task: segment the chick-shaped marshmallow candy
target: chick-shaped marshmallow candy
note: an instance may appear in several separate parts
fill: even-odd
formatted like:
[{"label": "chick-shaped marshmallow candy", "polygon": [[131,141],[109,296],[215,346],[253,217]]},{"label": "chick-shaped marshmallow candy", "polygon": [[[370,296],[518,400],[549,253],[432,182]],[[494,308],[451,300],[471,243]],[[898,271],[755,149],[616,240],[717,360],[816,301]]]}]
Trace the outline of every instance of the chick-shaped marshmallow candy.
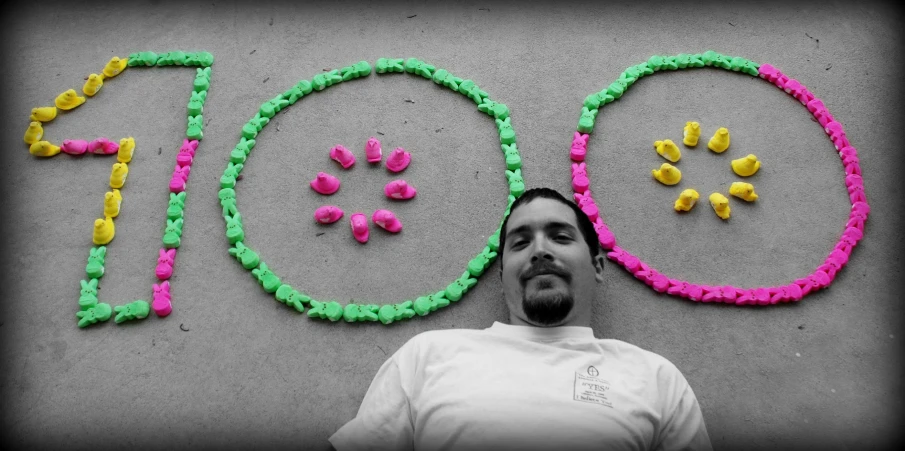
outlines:
[{"label": "chick-shaped marshmallow candy", "polygon": [[731,161],[731,166],[733,170],[737,175],[745,177],[750,176],[757,172],[761,165],[761,163],[754,154],[748,154],[747,156],[737,159]]},{"label": "chick-shaped marshmallow candy", "polygon": [[103,84],[103,76],[101,75],[92,73],[88,77],[85,83],[82,88],[82,92],[87,96],[93,96],[98,93],[101,88]]},{"label": "chick-shaped marshmallow candy", "polygon": [[721,153],[727,150],[730,144],[730,137],[728,129],[724,127],[720,127],[711,138],[708,143],[708,148],[713,151],[717,153]]},{"label": "chick-shaped marshmallow candy", "polygon": [[659,155],[673,163],[679,161],[681,157],[681,152],[677,145],[671,139],[667,139],[654,142],[654,147]]},{"label": "chick-shaped marshmallow candy", "polygon": [[699,198],[699,193],[693,189],[689,188],[682,191],[676,201],[675,200],[674,209],[677,211],[690,211],[695,205]]},{"label": "chick-shaped marshmallow candy", "polygon": [[70,110],[79,106],[85,102],[86,98],[78,95],[74,89],[70,89],[63,92],[55,98],[55,104],[57,108],[64,110]]},{"label": "chick-shaped marshmallow candy", "polygon": [[698,143],[701,132],[699,123],[694,121],[686,122],[683,132],[683,143],[687,146],[691,147],[695,147]]},{"label": "chick-shaped marshmallow candy", "polygon": [[113,218],[109,217],[99,218],[95,220],[92,239],[95,245],[105,245],[111,242],[115,234],[115,230]]},{"label": "chick-shaped marshmallow candy", "polygon": [[681,179],[681,171],[674,166],[668,163],[663,163],[659,169],[653,169],[652,174],[655,179],[660,182],[667,185],[676,185]]},{"label": "chick-shaped marshmallow candy", "polygon": [[749,202],[752,202],[758,199],[759,196],[754,192],[754,187],[751,183],[741,182],[733,182],[730,187],[729,191],[730,195],[734,196]]},{"label": "chick-shaped marshmallow candy", "polygon": [[713,192],[709,197],[711,205],[715,212],[720,218],[725,220],[730,218],[730,208],[728,202],[728,198],[717,192]]}]

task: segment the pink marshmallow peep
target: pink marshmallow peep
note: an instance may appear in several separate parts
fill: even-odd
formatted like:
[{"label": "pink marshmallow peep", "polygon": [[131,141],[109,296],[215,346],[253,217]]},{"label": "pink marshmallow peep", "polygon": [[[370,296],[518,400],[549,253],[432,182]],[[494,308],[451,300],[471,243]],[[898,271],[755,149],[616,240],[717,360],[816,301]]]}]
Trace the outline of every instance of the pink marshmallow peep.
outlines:
[{"label": "pink marshmallow peep", "polygon": [[815,98],[806,104],[807,109],[813,114],[816,114],[817,112],[822,110],[825,111],[826,109],[824,102],[820,98]]},{"label": "pink marshmallow peep", "polygon": [[827,273],[831,281],[835,278],[836,274],[845,266],[848,261],[849,254],[839,249],[834,248],[827,257],[822,265],[817,268]]},{"label": "pink marshmallow peep", "polygon": [[795,79],[789,79],[786,83],[783,89],[786,93],[790,94],[794,97],[798,98],[797,97],[802,89],[804,88],[802,84]]},{"label": "pink marshmallow peep", "polygon": [[573,196],[580,209],[585,213],[592,222],[596,222],[599,217],[599,211],[592,197],[589,189],[583,193],[574,193]]},{"label": "pink marshmallow peep", "polygon": [[365,146],[366,159],[370,163],[379,163],[382,158],[382,149],[380,141],[375,137],[370,137],[367,142]]},{"label": "pink marshmallow peep", "polygon": [[847,227],[840,238],[840,239],[834,247],[835,250],[839,250],[847,255],[850,255],[854,247],[863,237],[863,232],[861,229],[854,227]]},{"label": "pink marshmallow peep", "polygon": [[604,222],[603,219],[599,217],[594,221],[594,227],[596,232],[598,236],[598,240],[603,248],[609,250],[613,249],[616,242],[614,234],[610,231]]},{"label": "pink marshmallow peep", "polygon": [[411,154],[403,149],[402,147],[396,147],[389,155],[386,164],[387,169],[395,173],[397,173],[407,168],[411,160]]},{"label": "pink marshmallow peep", "polygon": [[699,285],[693,284],[686,281],[674,279],[669,279],[670,286],[667,290],[668,294],[676,295],[690,299],[694,301],[698,301],[702,299],[704,294],[703,287]]},{"label": "pink marshmallow peep", "polygon": [[812,291],[816,291],[826,287],[831,282],[829,276],[822,269],[817,269],[815,272],[803,278],[797,279],[793,282],[801,287],[802,297],[805,296]]},{"label": "pink marshmallow peep", "polygon": [[344,215],[344,211],[337,206],[329,205],[325,205],[316,209],[314,213],[314,217],[316,221],[322,224],[328,224],[336,222]]},{"label": "pink marshmallow peep", "polygon": [[177,193],[185,191],[185,187],[191,170],[191,166],[180,166],[177,164],[174,169],[169,185],[170,192]]},{"label": "pink marshmallow peep", "polygon": [[157,315],[159,317],[164,317],[170,314],[172,310],[171,297],[169,290],[169,281],[163,281],[162,283],[153,285],[153,299],[151,307]]},{"label": "pink marshmallow peep", "polygon": [[864,192],[863,179],[860,175],[854,174],[846,175],[845,182],[850,196],[850,200],[853,205],[858,202],[866,202],[866,198]]},{"label": "pink marshmallow peep", "polygon": [[398,233],[402,228],[402,223],[391,211],[383,209],[377,209],[372,215],[371,220],[378,226],[392,233]]},{"label": "pink marshmallow peep", "polygon": [[666,292],[670,285],[668,277],[660,273],[656,270],[645,263],[641,262],[639,270],[634,273],[634,276],[656,291],[660,293]]},{"label": "pink marshmallow peep", "polygon": [[168,249],[161,248],[159,251],[158,263],[155,270],[156,277],[161,280],[168,280],[172,274],[176,252],[176,248]]},{"label": "pink marshmallow peep", "polygon": [[782,74],[778,69],[771,65],[767,63],[761,64],[758,68],[759,76],[764,79],[772,83]]},{"label": "pink marshmallow peep", "polygon": [[806,107],[810,111],[821,126],[825,128],[829,122],[834,121],[834,117],[830,114],[822,100],[818,98],[814,98],[807,103]]},{"label": "pink marshmallow peep", "polygon": [[794,283],[777,287],[772,287],[768,289],[768,291],[771,297],[769,302],[773,304],[780,302],[799,301],[802,297],[801,287]]},{"label": "pink marshmallow peep", "polygon": [[847,175],[862,175],[860,165],[860,161],[854,148],[850,146],[846,146],[839,150],[839,154]]},{"label": "pink marshmallow peep", "polygon": [[367,219],[363,213],[357,212],[351,215],[350,222],[354,238],[359,242],[363,244],[367,242],[369,238],[369,230],[368,228]]},{"label": "pink marshmallow peep", "polygon": [[98,154],[108,155],[117,153],[119,149],[119,144],[111,141],[104,137],[100,137],[94,140],[93,140],[88,143],[88,151],[93,153]]},{"label": "pink marshmallow peep", "polygon": [[620,246],[615,246],[606,254],[609,259],[619,262],[625,253],[625,252]]},{"label": "pink marshmallow peep", "polygon": [[386,184],[384,190],[386,196],[390,198],[405,200],[415,197],[416,193],[416,189],[403,180],[401,179],[397,179]]},{"label": "pink marshmallow peep", "polygon": [[350,168],[356,161],[354,154],[342,145],[337,145],[332,148],[331,149],[329,154],[331,159],[337,162],[345,169]]},{"label": "pink marshmallow peep", "polygon": [[846,227],[853,227],[863,231],[865,222],[867,219],[870,212],[869,204],[863,201],[854,202],[850,212],[849,219],[846,224]]},{"label": "pink marshmallow peep", "polygon": [[825,131],[838,151],[849,145],[849,144],[842,126],[838,121],[833,120],[824,127]]},{"label": "pink marshmallow peep", "polygon": [[570,151],[570,159],[576,162],[582,162],[585,160],[587,144],[589,136],[588,134],[583,134],[579,132],[575,132],[574,134],[572,143]]},{"label": "pink marshmallow peep", "polygon": [[572,163],[572,187],[575,192],[583,193],[589,188],[590,181],[587,175],[586,165],[583,161],[579,163]]},{"label": "pink marshmallow peep", "polygon": [[702,286],[703,291],[702,300],[704,302],[723,302],[734,303],[737,296],[738,291],[735,287],[729,286]]},{"label": "pink marshmallow peep", "polygon": [[752,290],[753,300],[759,305],[767,305],[771,304],[771,296],[768,288],[763,287],[759,287]]},{"label": "pink marshmallow peep", "polygon": [[321,194],[327,195],[335,193],[340,187],[340,181],[336,177],[324,172],[318,172],[317,176],[310,182],[310,186],[316,191]]},{"label": "pink marshmallow peep", "polygon": [[622,265],[630,272],[634,273],[640,266],[640,260],[636,257],[618,246],[613,246],[612,250],[607,253],[607,257]]},{"label": "pink marshmallow peep", "polygon": [[85,140],[78,140],[64,139],[60,147],[62,152],[72,155],[81,155],[87,152],[89,143]]},{"label": "pink marshmallow peep", "polygon": [[198,145],[198,140],[192,140],[184,139],[183,143],[176,158],[177,164],[180,166],[188,166],[192,164],[194,155]]},{"label": "pink marshmallow peep", "polygon": [[[800,101],[801,104],[806,106],[809,102],[815,98],[815,97],[806,87],[796,80],[792,80],[787,83],[785,90],[795,98]],[[795,81],[796,84],[792,84],[792,81]]]}]

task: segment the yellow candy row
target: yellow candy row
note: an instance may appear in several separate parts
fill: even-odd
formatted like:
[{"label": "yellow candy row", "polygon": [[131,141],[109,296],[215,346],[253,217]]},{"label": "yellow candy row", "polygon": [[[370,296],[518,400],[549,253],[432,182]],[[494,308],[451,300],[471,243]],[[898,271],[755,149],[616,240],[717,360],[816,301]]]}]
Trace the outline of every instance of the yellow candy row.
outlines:
[{"label": "yellow candy row", "polygon": [[[51,143],[43,140],[43,123],[53,120],[57,115],[58,109],[68,111],[80,106],[85,102],[86,98],[81,96],[73,89],[69,89],[55,97],[54,106],[39,107],[33,108],[30,117],[30,123],[24,137],[24,142],[30,146],[29,150],[33,155],[44,157],[55,155],[59,153],[59,148]],[[127,68],[128,58],[121,58],[114,56],[104,67],[101,74],[90,74],[82,88],[82,92],[87,96],[91,97],[98,93],[105,79],[115,77]]]},{"label": "yellow candy row", "polygon": [[[47,141],[37,141],[30,146],[29,150],[33,155],[41,157],[50,157],[56,155],[61,152],[62,148]],[[126,138],[122,138],[119,143],[119,148],[117,152],[117,160],[122,163],[127,163],[131,161],[135,145],[133,137],[128,137]]]},{"label": "yellow candy row", "polygon": [[[753,184],[742,182],[733,182],[730,187],[729,192],[731,195],[749,202],[757,200],[759,196],[755,193]],[[695,190],[690,188],[682,191],[675,203],[673,208],[677,211],[690,211],[699,199],[699,193]],[[722,219],[729,219],[731,212],[727,197],[720,193],[714,192],[708,197],[711,205],[717,215]]]},{"label": "yellow candy row", "polygon": [[[731,161],[731,165],[732,169],[737,175],[745,177],[750,176],[757,172],[762,164],[754,154],[748,154],[747,156],[737,159]],[[668,163],[662,163],[660,167],[652,170],[653,177],[658,181],[666,185],[675,185],[681,181],[682,174],[680,169]]]},{"label": "yellow candy row", "polygon": [[[759,170],[761,163],[754,154],[750,154],[745,157],[730,161],[732,169],[737,175],[745,177],[750,176]],[[681,179],[681,171],[676,167],[668,163],[663,163],[659,169],[652,169],[652,175],[656,180],[666,185],[676,185]],[[681,152],[677,145],[670,139],[654,141],[654,148],[659,155],[673,163],[678,162],[681,158]],[[728,129],[720,126],[708,142],[708,148],[717,153],[721,153],[727,150],[730,144],[730,137]],[[687,146],[692,147],[697,146],[701,131],[699,122],[690,121],[685,124],[683,132],[684,136],[683,143]]]},{"label": "yellow candy row", "polygon": [[92,239],[95,245],[105,245],[109,243],[113,240],[115,233],[115,227],[113,219],[119,215],[122,200],[122,196],[120,190],[124,185],[128,172],[128,163],[119,161],[112,166],[109,182],[112,191],[105,193],[104,202],[104,218],[95,219]]},{"label": "yellow candy row", "polygon": [[[128,164],[132,159],[135,146],[133,137],[121,138],[117,156],[117,162],[112,165],[109,181],[112,191],[105,193],[104,204],[104,217],[95,220],[92,238],[94,245],[105,245],[111,242],[115,234],[114,218],[119,214],[122,198],[120,190],[124,185],[128,172]],[[71,110],[83,104],[86,100],[72,88],[55,97],[54,106],[33,108],[30,117],[30,124],[24,135],[24,142],[29,145],[30,154],[41,157],[50,157],[61,153],[61,147],[43,139],[44,133],[42,123],[55,119],[58,109],[66,111]],[[115,77],[127,68],[128,58],[121,58],[114,56],[104,67],[101,74],[90,74],[82,88],[82,92],[89,97],[96,95],[103,85],[105,79]]]},{"label": "yellow candy row", "polygon": [[[678,162],[681,157],[681,152],[677,145],[670,139],[654,141],[654,148],[659,155],[673,163]],[[724,127],[720,127],[709,140],[708,144],[708,148],[717,153],[721,153],[728,149],[730,142],[730,137],[728,129]],[[693,121],[688,121],[683,130],[683,144],[689,147],[695,147],[698,143],[701,132],[700,123]]]}]

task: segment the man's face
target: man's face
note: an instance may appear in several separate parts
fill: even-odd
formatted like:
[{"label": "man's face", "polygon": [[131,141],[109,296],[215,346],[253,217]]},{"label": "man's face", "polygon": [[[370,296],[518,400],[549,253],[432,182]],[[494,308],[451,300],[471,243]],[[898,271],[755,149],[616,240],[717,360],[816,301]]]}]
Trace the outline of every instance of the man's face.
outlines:
[{"label": "man's face", "polygon": [[590,307],[595,298],[596,284],[602,280],[602,262],[598,259],[592,259],[577,224],[577,219],[573,210],[557,200],[545,198],[537,198],[518,207],[508,218],[501,272],[505,300],[510,311],[510,324],[542,326],[579,325],[589,326],[590,320]]}]

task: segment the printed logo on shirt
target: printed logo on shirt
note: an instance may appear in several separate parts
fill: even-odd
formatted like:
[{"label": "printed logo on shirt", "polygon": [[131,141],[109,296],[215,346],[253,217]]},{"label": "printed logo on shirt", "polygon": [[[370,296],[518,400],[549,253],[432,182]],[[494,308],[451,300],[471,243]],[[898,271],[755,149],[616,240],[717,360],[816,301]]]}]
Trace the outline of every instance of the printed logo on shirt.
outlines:
[{"label": "printed logo on shirt", "polygon": [[589,366],[587,370],[588,375],[592,377],[596,377],[599,376],[599,371],[593,366]]},{"label": "printed logo on shirt", "polygon": [[[575,371],[575,378],[573,394],[573,400],[606,406],[612,408],[613,406],[611,402],[607,397],[607,393],[610,389],[610,383],[602,378],[582,374]],[[600,373],[592,366],[587,369],[588,374],[592,373],[592,368],[594,373]]]}]

